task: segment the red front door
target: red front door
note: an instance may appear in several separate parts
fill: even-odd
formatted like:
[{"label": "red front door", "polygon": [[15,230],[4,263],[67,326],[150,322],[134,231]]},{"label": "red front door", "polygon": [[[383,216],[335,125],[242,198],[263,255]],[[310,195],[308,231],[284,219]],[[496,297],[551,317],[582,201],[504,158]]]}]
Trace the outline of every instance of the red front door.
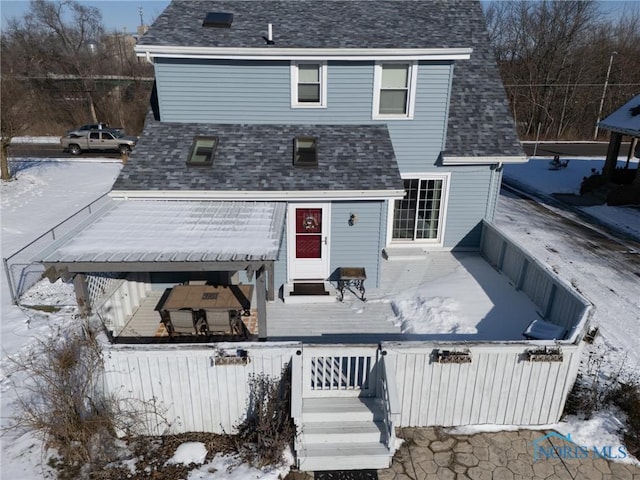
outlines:
[{"label": "red front door", "polygon": [[329,204],[312,204],[302,205],[289,205],[289,280],[325,280],[328,275],[328,234]]}]

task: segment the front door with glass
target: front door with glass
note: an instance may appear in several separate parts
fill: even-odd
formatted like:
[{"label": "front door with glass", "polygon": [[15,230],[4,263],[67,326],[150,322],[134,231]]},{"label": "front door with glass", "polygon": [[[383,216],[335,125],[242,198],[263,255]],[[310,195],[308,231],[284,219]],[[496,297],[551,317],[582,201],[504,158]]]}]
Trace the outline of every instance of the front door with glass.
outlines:
[{"label": "front door with glass", "polygon": [[288,214],[288,227],[289,233],[288,237],[289,253],[289,280],[324,280],[328,277],[329,214],[329,204],[317,204],[297,205],[289,205]]}]

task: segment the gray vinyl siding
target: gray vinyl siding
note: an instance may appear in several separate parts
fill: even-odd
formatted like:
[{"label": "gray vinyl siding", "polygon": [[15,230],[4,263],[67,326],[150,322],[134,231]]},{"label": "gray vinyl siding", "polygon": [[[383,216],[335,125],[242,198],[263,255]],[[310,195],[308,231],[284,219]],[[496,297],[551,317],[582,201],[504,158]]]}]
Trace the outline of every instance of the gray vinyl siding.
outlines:
[{"label": "gray vinyl siding", "polygon": [[[381,242],[381,229],[386,228],[386,203],[382,201],[368,201],[364,202],[332,202],[330,277],[334,281],[336,277],[336,270],[341,267],[365,267],[367,275],[366,288],[372,288],[377,287],[379,282],[379,271],[382,247],[384,246]],[[351,213],[357,214],[357,222],[352,226],[348,223]]]},{"label": "gray vinyl siding", "polygon": [[414,120],[372,120],[374,67],[374,62],[328,62],[327,108],[291,108],[290,79],[290,63],[286,61],[205,61],[170,59],[156,59],[156,76],[162,121],[245,124],[364,124],[387,123],[400,171],[416,171],[434,165],[443,147],[452,68],[452,63],[434,62],[420,62],[418,72]]},{"label": "gray vinyl siding", "polygon": [[491,181],[491,171],[489,166],[475,166],[471,167],[451,167],[452,173],[450,181],[444,248],[479,249],[482,227],[482,221],[487,211],[487,205],[491,200],[488,186]]}]

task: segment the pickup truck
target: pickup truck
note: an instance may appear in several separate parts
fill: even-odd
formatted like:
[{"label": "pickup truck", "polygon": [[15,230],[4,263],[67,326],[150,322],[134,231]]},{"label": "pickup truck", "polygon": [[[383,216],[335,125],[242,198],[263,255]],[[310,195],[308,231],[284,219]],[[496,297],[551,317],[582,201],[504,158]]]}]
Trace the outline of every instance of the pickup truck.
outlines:
[{"label": "pickup truck", "polygon": [[90,130],[83,134],[72,133],[59,138],[64,151],[68,151],[74,155],[80,155],[82,151],[97,150],[103,151],[106,150],[118,150],[122,155],[129,154],[139,138],[131,136],[126,136],[120,132],[115,130]]}]

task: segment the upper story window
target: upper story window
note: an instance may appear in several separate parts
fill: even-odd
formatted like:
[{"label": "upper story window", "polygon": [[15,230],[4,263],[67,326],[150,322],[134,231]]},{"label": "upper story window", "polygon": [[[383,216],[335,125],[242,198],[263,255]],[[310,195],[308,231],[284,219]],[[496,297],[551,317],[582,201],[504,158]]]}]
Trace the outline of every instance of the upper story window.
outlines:
[{"label": "upper story window", "polygon": [[326,90],[327,86],[327,67],[326,62],[293,62],[291,65],[291,106],[295,108],[326,108],[327,100]]},{"label": "upper story window", "polygon": [[201,137],[199,136],[194,138],[191,151],[187,163],[189,165],[212,165],[218,141],[218,137]]},{"label": "upper story window", "polygon": [[409,119],[413,118],[417,72],[417,65],[414,61],[407,63],[379,63],[375,64],[373,119]]}]

